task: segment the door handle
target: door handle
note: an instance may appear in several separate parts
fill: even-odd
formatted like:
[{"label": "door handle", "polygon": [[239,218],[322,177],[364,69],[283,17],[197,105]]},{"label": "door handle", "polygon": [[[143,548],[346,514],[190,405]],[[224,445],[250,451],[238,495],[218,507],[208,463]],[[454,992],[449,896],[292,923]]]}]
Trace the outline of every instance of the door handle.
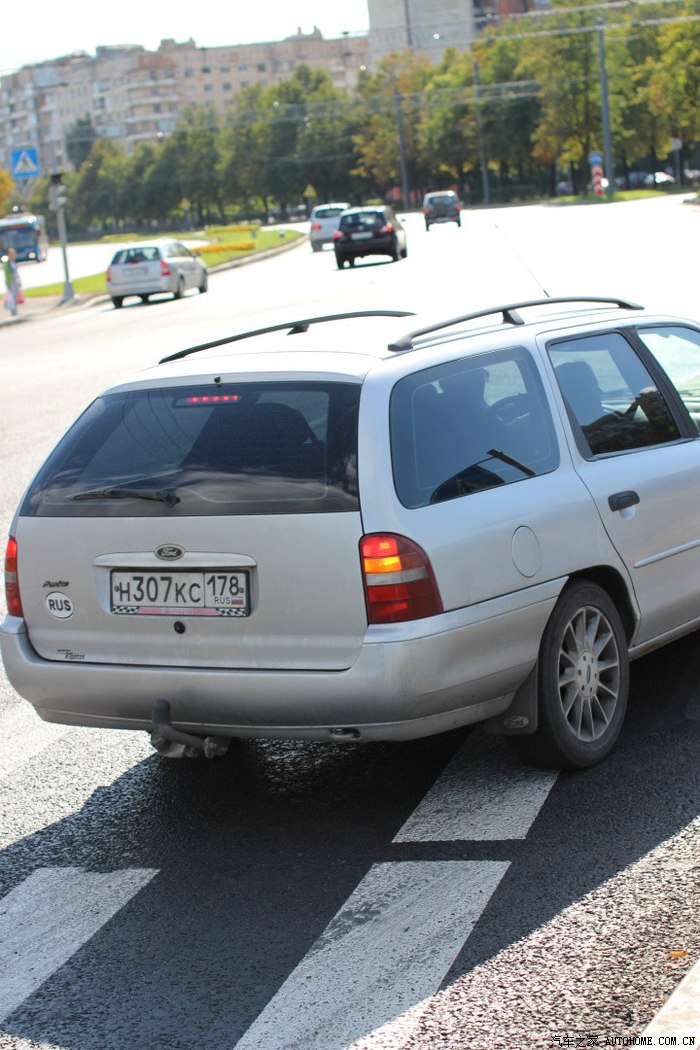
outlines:
[{"label": "door handle", "polygon": [[608,496],[608,502],[611,512],[623,510],[638,504],[640,500],[638,493],[633,490],[625,490]]}]

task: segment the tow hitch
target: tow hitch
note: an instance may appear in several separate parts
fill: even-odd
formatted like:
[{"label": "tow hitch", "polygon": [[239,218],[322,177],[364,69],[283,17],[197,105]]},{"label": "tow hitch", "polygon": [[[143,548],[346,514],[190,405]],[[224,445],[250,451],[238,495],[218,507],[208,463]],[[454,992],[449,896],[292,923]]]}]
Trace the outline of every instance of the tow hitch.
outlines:
[{"label": "tow hitch", "polygon": [[212,736],[202,737],[180,731],[172,727],[170,705],[166,699],[158,699],[153,703],[152,714],[153,729],[150,738],[152,746],[164,757],[178,758],[203,756],[209,758],[220,756],[226,753],[230,744],[229,738]]}]

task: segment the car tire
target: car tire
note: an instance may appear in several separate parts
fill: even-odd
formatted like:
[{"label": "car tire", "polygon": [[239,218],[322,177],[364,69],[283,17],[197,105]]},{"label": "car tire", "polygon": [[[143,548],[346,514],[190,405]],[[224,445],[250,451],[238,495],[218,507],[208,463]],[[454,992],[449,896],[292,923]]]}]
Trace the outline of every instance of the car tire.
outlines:
[{"label": "car tire", "polygon": [[456,226],[461,227],[461,218],[457,218],[456,222]]},{"label": "car tire", "polygon": [[181,275],[178,279],[177,287],[174,293],[174,299],[180,299],[184,296],[185,290],[185,284],[184,279]]},{"label": "car tire", "polygon": [[112,299],[113,304],[116,309],[122,308],[123,303],[123,297],[119,296],[113,296]]},{"label": "car tire", "polygon": [[426,232],[429,232],[430,228],[430,225],[427,221],[425,224]]},{"label": "car tire", "polygon": [[392,261],[396,262],[400,260],[401,256],[398,246],[398,242],[395,237],[392,244],[391,257]]},{"label": "car tire", "polygon": [[147,304],[149,301],[150,295],[148,294],[143,294],[139,296],[140,299],[143,304]]},{"label": "car tire", "polygon": [[345,264],[345,259],[336,252],[336,262],[338,269],[343,269]]},{"label": "car tire", "polygon": [[202,278],[202,281],[198,288],[199,294],[205,294],[208,290],[208,275],[205,273]]},{"label": "car tire", "polygon": [[407,246],[402,249],[400,254],[402,259],[406,259],[408,254],[407,250]]},{"label": "car tire", "polygon": [[538,666],[538,727],[534,734],[508,737],[508,742],[524,760],[541,767],[573,770],[591,767],[607,756],[615,744],[623,723],[629,691],[629,663],[627,642],[619,611],[605,590],[588,580],[580,579],[571,582],[564,588],[546,626],[541,642]]}]

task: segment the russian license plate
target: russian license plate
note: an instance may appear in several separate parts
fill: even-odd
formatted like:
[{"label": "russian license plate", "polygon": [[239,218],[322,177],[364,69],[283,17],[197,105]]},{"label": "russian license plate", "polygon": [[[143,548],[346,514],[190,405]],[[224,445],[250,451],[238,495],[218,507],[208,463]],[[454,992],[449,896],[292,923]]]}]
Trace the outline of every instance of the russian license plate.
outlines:
[{"label": "russian license plate", "polygon": [[374,234],[370,231],[362,231],[362,232],[351,233],[351,240],[357,240],[370,239]]},{"label": "russian license plate", "polygon": [[205,571],[157,572],[111,571],[111,609],[113,613],[123,615],[173,615],[243,617],[249,614],[248,589],[248,577],[246,572],[209,570]]}]

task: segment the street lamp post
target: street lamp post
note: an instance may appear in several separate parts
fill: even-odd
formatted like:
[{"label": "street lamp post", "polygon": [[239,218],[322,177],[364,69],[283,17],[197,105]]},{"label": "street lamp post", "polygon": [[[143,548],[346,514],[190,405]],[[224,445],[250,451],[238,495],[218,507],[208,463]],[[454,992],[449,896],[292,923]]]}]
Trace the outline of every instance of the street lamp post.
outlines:
[{"label": "street lamp post", "polygon": [[608,181],[607,190],[607,195],[610,200],[614,193],[614,168],[610,124],[607,74],[605,57],[604,24],[602,19],[596,19],[596,28],[598,40],[599,73],[600,83],[602,118],[604,142],[604,169]]},{"label": "street lamp post", "polygon": [[73,288],[69,275],[67,252],[67,234],[65,216],[66,193],[62,178],[62,172],[53,172],[50,177],[49,196],[49,207],[56,212],[57,225],[63,260],[64,276],[64,288],[61,303],[71,301],[75,297]]},{"label": "street lamp post", "polygon": [[403,207],[406,212],[410,208],[410,199],[405,147],[401,106],[401,97],[398,90],[394,89],[393,96],[396,114],[397,131],[399,151],[400,170],[402,187]]}]

